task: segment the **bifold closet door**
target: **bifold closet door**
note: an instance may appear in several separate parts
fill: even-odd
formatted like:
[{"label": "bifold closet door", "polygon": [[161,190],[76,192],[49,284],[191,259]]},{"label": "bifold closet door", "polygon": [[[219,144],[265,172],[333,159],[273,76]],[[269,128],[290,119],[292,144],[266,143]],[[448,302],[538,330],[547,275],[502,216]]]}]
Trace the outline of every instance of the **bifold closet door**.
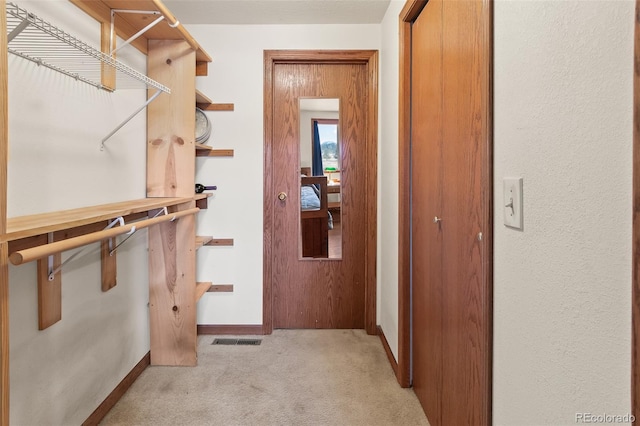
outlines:
[{"label": "bifold closet door", "polygon": [[[412,175],[412,245],[413,307],[412,311],[413,333],[413,387],[432,426],[439,425],[441,416],[443,336],[442,317],[442,231],[448,224],[441,222],[442,210],[442,130],[443,116],[441,44],[442,38],[442,0],[431,0],[413,25],[413,38],[418,41],[412,45],[412,92],[411,101],[412,127],[411,131],[412,145],[411,165]],[[418,40],[430,40],[426,44]]]},{"label": "bifold closet door", "polygon": [[483,176],[488,162],[488,64],[486,4],[481,1],[456,1],[430,0],[412,25],[411,129],[412,299],[412,350],[413,386],[431,425],[488,425],[490,421],[490,299],[484,267],[486,256],[482,234],[487,214],[485,210],[487,176]]},{"label": "bifold closet door", "polygon": [[486,276],[483,271],[483,260],[486,256],[482,235],[486,213],[483,209],[486,195],[484,191],[483,172],[487,163],[488,101],[488,51],[486,44],[486,10],[488,4],[481,1],[443,1],[442,67],[443,71],[443,129],[442,160],[443,168],[443,267],[442,284],[443,334],[444,338],[443,351],[442,425],[489,425],[490,395],[490,307]]}]

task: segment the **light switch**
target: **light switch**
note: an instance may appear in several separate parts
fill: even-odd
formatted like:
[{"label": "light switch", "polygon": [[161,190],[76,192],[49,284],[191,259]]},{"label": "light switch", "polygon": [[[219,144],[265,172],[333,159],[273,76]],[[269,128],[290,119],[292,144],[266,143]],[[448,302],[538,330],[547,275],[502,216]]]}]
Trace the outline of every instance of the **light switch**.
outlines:
[{"label": "light switch", "polygon": [[523,228],[523,178],[503,178],[504,192],[504,200],[503,204],[504,218],[504,223],[506,226],[522,230]]}]

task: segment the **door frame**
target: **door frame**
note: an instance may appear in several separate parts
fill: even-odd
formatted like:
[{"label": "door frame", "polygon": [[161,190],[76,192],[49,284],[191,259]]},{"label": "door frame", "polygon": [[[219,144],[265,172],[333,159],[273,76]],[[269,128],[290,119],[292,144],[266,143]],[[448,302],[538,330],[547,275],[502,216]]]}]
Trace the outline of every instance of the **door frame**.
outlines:
[{"label": "door frame", "polygon": [[263,266],[263,334],[271,334],[273,330],[273,254],[272,245],[275,219],[273,207],[273,203],[276,193],[273,185],[272,156],[274,120],[273,113],[273,79],[275,64],[362,64],[367,66],[367,94],[370,101],[366,112],[368,124],[366,131],[365,185],[365,216],[366,220],[365,257],[365,329],[368,334],[377,334],[376,317],[376,289],[377,285],[376,268],[377,244],[377,160],[378,126],[378,50],[264,50],[264,179],[263,202],[264,215]]},{"label": "door frame", "polygon": [[[631,372],[631,412],[637,419],[640,414],[640,0],[635,1],[634,48],[633,104],[633,142],[632,203],[633,207],[632,216],[632,340],[631,349],[632,353]],[[634,421],[634,425],[639,423]]]},{"label": "door frame", "polygon": [[[424,0],[407,0],[399,16],[400,63],[399,76],[399,204],[398,273],[398,360],[397,379],[402,387],[410,387],[412,382],[411,305],[411,134],[411,59],[412,25],[428,2]],[[486,368],[488,381],[485,385],[487,389],[487,404],[489,424],[491,420],[492,365],[493,283],[493,80],[493,2],[489,0],[481,0],[488,4],[484,18],[486,23],[486,32],[483,36],[489,66],[485,71],[487,93],[486,116],[486,138],[484,145],[487,161],[483,164],[481,188],[483,204],[481,221],[486,252],[486,257],[482,277],[486,294],[484,318],[488,325],[488,333],[484,338],[489,351]]]}]

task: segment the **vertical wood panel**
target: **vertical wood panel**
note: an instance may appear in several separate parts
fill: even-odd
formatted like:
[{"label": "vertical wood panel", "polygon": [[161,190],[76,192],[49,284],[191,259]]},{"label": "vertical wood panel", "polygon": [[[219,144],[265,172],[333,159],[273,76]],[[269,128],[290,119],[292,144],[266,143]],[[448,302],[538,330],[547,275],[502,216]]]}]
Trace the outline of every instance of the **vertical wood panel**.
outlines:
[{"label": "vertical wood panel", "polygon": [[111,248],[116,247],[117,243],[116,237],[108,240],[104,240],[100,242],[101,250],[101,288],[104,293],[117,285],[117,252],[114,252],[112,256],[110,253],[111,249],[109,244],[111,243]]},{"label": "vertical wood panel", "polygon": [[[48,258],[44,258],[37,261],[37,275],[38,297],[38,318],[39,330],[43,330],[61,320],[62,310],[61,304],[62,300],[61,293],[62,271],[58,271],[51,282],[48,278],[49,276]],[[57,253],[53,255],[53,268],[54,270],[61,265],[61,253]]]},{"label": "vertical wood panel", "polygon": [[190,197],[194,195],[195,175],[195,53],[186,42],[171,40],[153,40],[149,42],[148,70],[149,77],[171,88],[171,94],[162,94],[147,107],[148,116],[147,183],[147,197]]},{"label": "vertical wood panel", "polygon": [[635,18],[634,53],[633,108],[633,223],[632,237],[633,251],[632,257],[633,261],[632,270],[633,279],[632,284],[632,378],[632,413],[637,419],[640,414],[640,0],[636,0]]},{"label": "vertical wood panel", "polygon": [[[7,173],[8,151],[8,101],[7,97],[8,89],[7,37],[6,14],[6,6],[5,1],[0,1],[0,235],[6,233],[7,215],[6,207],[7,203]],[[8,243],[0,243],[0,426],[9,426],[9,299],[8,289],[9,285],[8,268]]]},{"label": "vertical wood panel", "polygon": [[481,1],[445,2],[443,9],[443,70],[444,80],[443,139],[444,193],[443,206],[443,281],[444,337],[442,411],[442,424],[461,424],[488,425],[490,421],[490,356],[492,348],[487,337],[490,333],[490,287],[485,272],[483,256],[487,255],[484,243],[477,239],[478,233],[489,234],[492,230],[486,229],[485,208],[484,170],[488,167],[487,154],[489,120],[488,105],[490,69],[489,40],[485,38],[489,24],[485,10],[488,4]]},{"label": "vertical wood panel", "polygon": [[[116,40],[115,33],[113,39],[111,39],[111,26],[109,22],[101,22],[101,51],[109,56],[111,46],[115,47]],[[116,89],[116,72],[115,68],[102,62],[101,67],[101,84],[107,88],[111,89],[112,91]]]},{"label": "vertical wood panel", "polygon": [[[186,42],[171,40],[154,40],[149,42],[148,65],[148,76],[171,88],[171,95],[163,94],[148,106],[147,197],[194,196],[195,178],[195,53]],[[195,246],[195,218],[189,215],[174,222],[168,222],[149,228],[149,280],[151,359],[152,365],[195,365],[197,361],[196,349]],[[195,207],[195,201],[180,206],[179,210]]]},{"label": "vertical wood panel", "polygon": [[[411,112],[411,180],[412,196],[411,200],[412,266],[413,310],[412,314],[413,330],[413,387],[432,426],[442,425],[443,335],[442,229],[449,226],[449,218],[443,215],[443,157],[443,100],[442,38],[443,24],[442,20],[443,0],[430,0],[413,24],[412,32],[415,42],[412,47]],[[434,223],[434,217],[442,218],[443,223]]]}]

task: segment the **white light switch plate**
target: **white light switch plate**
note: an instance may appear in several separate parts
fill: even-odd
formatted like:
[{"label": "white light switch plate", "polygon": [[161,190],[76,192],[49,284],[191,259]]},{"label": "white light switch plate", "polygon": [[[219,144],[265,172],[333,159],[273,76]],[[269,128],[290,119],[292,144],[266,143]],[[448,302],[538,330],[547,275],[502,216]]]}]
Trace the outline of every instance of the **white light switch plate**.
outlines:
[{"label": "white light switch plate", "polygon": [[523,178],[503,178],[504,190],[504,200],[503,204],[504,218],[504,223],[506,226],[522,230],[523,228]]}]

